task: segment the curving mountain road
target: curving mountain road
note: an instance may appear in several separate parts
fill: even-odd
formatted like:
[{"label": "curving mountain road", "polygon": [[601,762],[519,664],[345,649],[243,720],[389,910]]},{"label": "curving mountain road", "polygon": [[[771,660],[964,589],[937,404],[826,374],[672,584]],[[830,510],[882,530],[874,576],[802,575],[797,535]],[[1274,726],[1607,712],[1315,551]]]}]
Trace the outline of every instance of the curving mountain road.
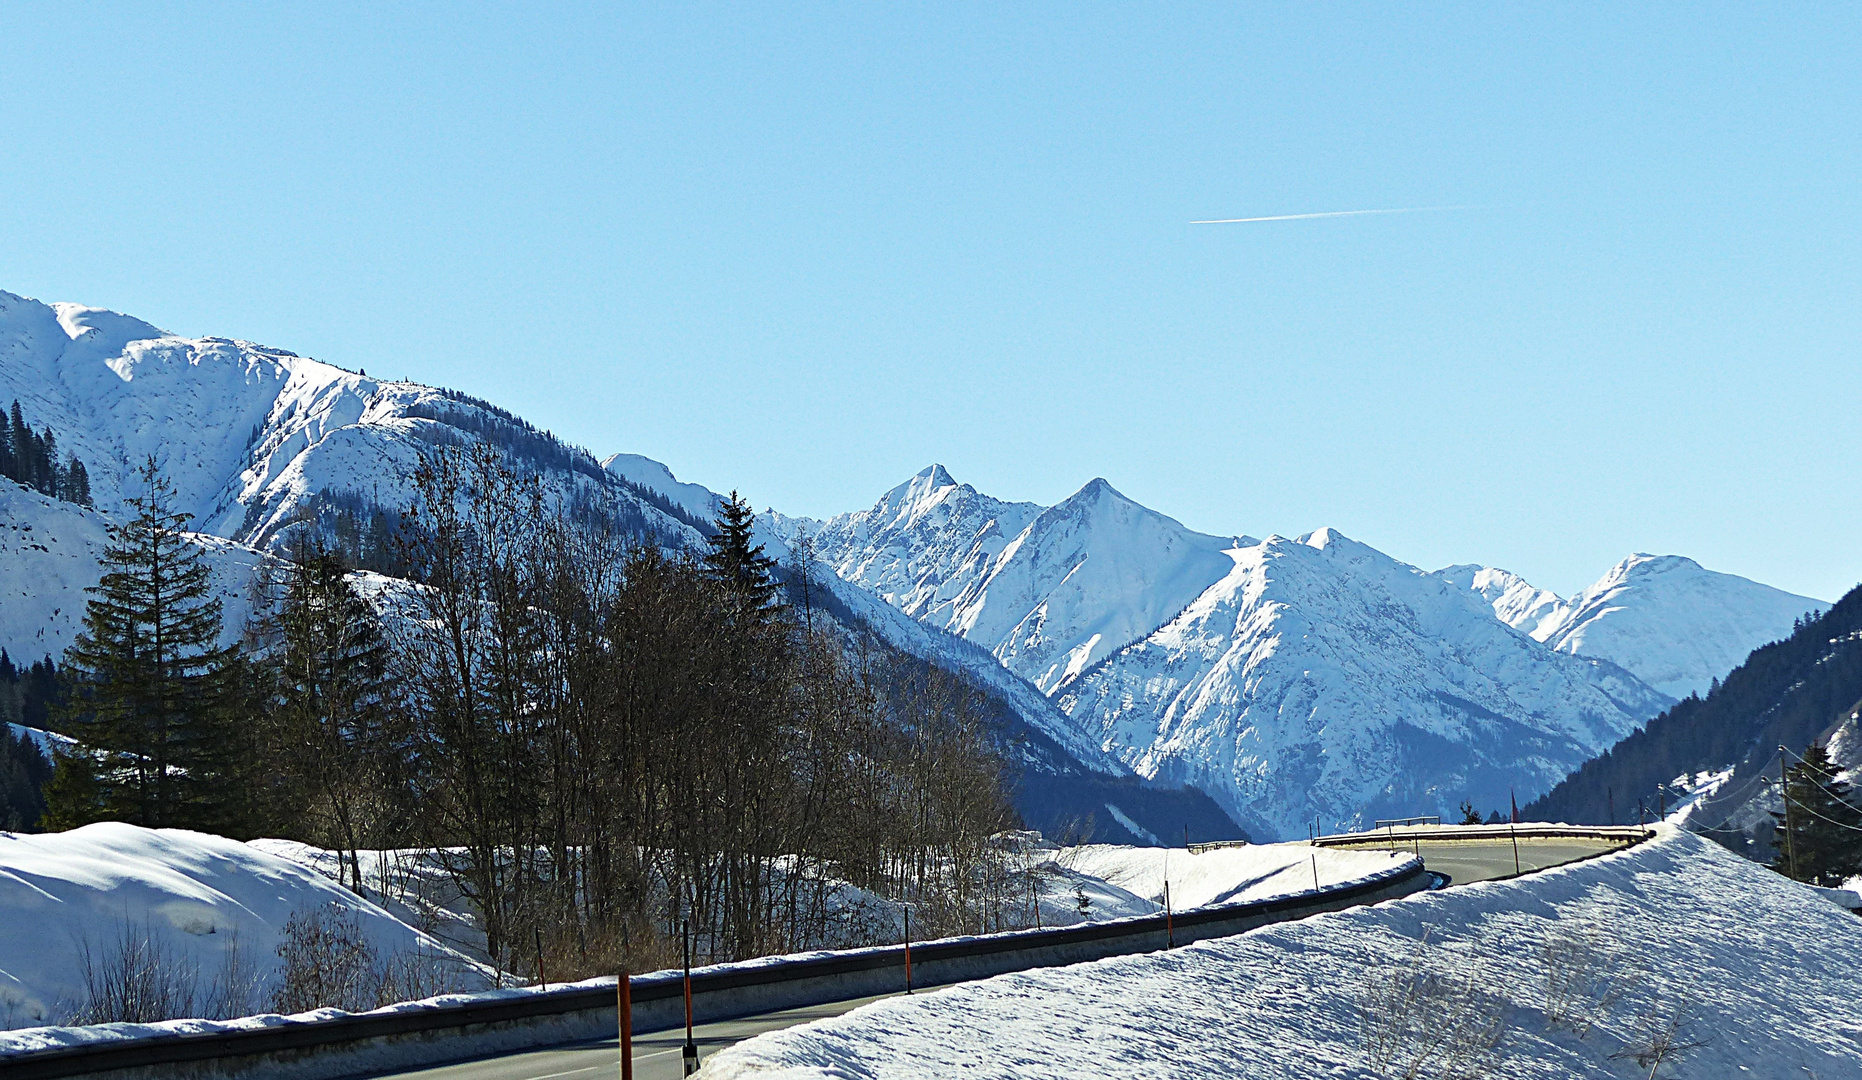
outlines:
[{"label": "curving mountain road", "polygon": [[[1516,876],[1514,839],[1505,835],[1453,838],[1456,830],[1436,828],[1323,838],[1324,846],[1414,851],[1422,856],[1425,867],[1448,878],[1450,886]],[[376,1076],[418,1078],[425,1080],[579,1080],[618,1076],[618,1040],[613,1038]],[[884,994],[697,1025],[693,1034],[703,1057],[756,1035],[843,1014],[864,1005],[896,995]],[[1624,838],[1583,836],[1521,837],[1517,841],[1518,873],[1527,873],[1585,859],[1628,846]],[[636,1035],[633,1041],[634,1075],[638,1080],[677,1080],[682,1074],[683,1029]]]}]

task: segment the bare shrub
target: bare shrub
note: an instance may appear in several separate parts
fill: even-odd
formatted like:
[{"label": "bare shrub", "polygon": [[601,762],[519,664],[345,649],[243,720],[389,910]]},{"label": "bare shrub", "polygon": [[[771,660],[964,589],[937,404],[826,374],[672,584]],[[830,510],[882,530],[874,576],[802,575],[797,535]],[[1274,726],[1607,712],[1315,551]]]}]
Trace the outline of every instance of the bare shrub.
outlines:
[{"label": "bare shrub", "polygon": [[272,996],[272,1008],[284,1014],[324,1008],[364,1011],[403,1001],[416,1000],[483,985],[484,980],[456,957],[442,952],[395,951],[383,956],[369,941],[354,913],[337,903],[294,912],[284,926],[278,952],[281,962]]},{"label": "bare shrub", "polygon": [[1690,1053],[1707,1045],[1709,1040],[1694,1035],[1690,1029],[1692,1017],[1684,1005],[1654,1001],[1639,1015],[1623,1048],[1609,1055],[1614,1059],[1633,1059],[1639,1067],[1647,1069],[1648,1080],[1655,1080],[1662,1066],[1676,1062]]},{"label": "bare shrub", "polygon": [[265,975],[255,966],[249,951],[244,946],[236,927],[229,931],[222,955],[222,963],[207,989],[205,1017],[211,1019],[232,1019],[250,1015],[257,1011]]},{"label": "bare shrub", "polygon": [[360,1012],[377,1006],[381,981],[377,953],[364,934],[354,914],[333,902],[325,907],[294,912],[286,922],[277,951],[282,962],[273,996],[273,1009],[286,1014],[330,1007]]},{"label": "bare shrub", "polygon": [[1560,929],[1548,934],[1539,951],[1543,981],[1541,1007],[1548,1025],[1568,1028],[1582,1039],[1640,979],[1641,973],[1622,949],[1609,947],[1595,929],[1588,928]]},{"label": "bare shrub", "polygon": [[1392,970],[1375,972],[1368,978],[1360,998],[1361,1038],[1367,1064],[1379,1073],[1415,1080],[1426,1077],[1442,1080],[1472,1080],[1486,1075],[1496,1060],[1495,1050],[1504,1031],[1504,1004],[1479,990],[1477,971],[1459,977],[1432,970],[1425,963],[1421,943],[1409,962]]},{"label": "bare shrub", "polygon": [[78,942],[79,970],[84,987],[84,1001],[72,1011],[71,1024],[96,1024],[116,1022],[149,1023],[195,1016],[199,969],[190,956],[172,950],[148,923],[124,919],[116,936],[95,948],[87,937]]}]

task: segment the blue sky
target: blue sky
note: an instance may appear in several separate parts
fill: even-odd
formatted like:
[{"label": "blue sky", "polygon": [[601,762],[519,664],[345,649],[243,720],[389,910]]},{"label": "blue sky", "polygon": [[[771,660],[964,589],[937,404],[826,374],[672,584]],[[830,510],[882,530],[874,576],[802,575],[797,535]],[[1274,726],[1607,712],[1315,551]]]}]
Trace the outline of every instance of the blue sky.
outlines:
[{"label": "blue sky", "polygon": [[[687,478],[798,514],[857,509],[931,461],[998,497],[1054,502],[1101,475],[1128,495],[1208,533],[1295,534],[1328,524],[1420,566],[1490,562],[1569,593],[1633,550],[1676,554],[1828,600],[1862,579],[1862,493],[1856,484],[1862,336],[1862,14],[1841,6],[1217,6],[477,7],[88,6],[10,4],[0,48],[0,289],[121,309],[180,333],[245,337],[378,374],[450,385],[493,400],[597,452],[643,452]],[[1463,210],[1192,227],[1197,219],[1428,206]]]}]

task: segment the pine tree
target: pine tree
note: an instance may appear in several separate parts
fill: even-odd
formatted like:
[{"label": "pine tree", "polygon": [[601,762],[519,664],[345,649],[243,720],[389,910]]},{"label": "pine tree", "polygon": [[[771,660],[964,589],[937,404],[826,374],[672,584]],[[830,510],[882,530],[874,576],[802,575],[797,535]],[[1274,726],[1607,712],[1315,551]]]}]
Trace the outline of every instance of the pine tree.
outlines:
[{"label": "pine tree", "polygon": [[762,545],[753,542],[755,516],[750,506],[733,490],[720,507],[714,522],[716,531],[709,539],[711,549],[703,559],[709,575],[743,598],[750,609],[761,612],[773,607],[777,597],[778,585],[773,576],[775,560],[765,554]]},{"label": "pine tree", "polygon": [[[66,653],[65,667],[74,692],[70,704],[74,733],[101,755],[100,795],[93,808],[61,804],[52,807],[54,819],[67,822],[92,812],[150,827],[226,828],[237,811],[228,767],[236,657],[217,644],[222,622],[221,602],[209,594],[209,570],[183,532],[189,517],[172,509],[173,491],[152,458],[138,472],[146,494],[127,501],[136,514],[128,523],[112,527],[101,582],[91,589],[82,631]],[[72,769],[80,768],[81,755],[71,756]]]},{"label": "pine tree", "polygon": [[1778,851],[1772,867],[1790,876],[1794,863],[1797,879],[1831,888],[1862,872],[1862,812],[1851,801],[1849,785],[1837,778],[1837,770],[1822,745],[1813,744],[1806,749],[1799,763],[1786,769],[1785,796],[1789,809],[1771,814],[1779,829]]},{"label": "pine tree", "polygon": [[88,473],[84,464],[73,454],[69,458],[66,471],[68,489],[63,497],[76,504],[88,507],[92,505]]},{"label": "pine tree", "polygon": [[309,834],[314,841],[344,856],[346,876],[353,888],[362,886],[357,850],[380,813],[395,749],[387,707],[387,649],[375,612],[350,584],[342,557],[306,531],[275,581],[275,608],[259,625],[270,694],[265,712],[264,757],[289,783],[281,795],[299,819],[291,823]]}]

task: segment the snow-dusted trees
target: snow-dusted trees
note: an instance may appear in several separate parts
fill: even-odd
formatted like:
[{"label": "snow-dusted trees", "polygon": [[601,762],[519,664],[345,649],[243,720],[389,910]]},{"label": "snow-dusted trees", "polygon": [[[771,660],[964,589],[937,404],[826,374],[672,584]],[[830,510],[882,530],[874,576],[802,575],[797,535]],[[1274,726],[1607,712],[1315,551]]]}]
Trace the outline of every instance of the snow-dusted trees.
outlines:
[{"label": "snow-dusted trees", "polygon": [[65,655],[64,673],[72,685],[74,718],[65,726],[96,754],[62,755],[47,796],[50,827],[69,827],[93,820],[116,819],[151,827],[225,828],[238,813],[238,786],[230,783],[234,705],[239,688],[234,653],[220,646],[221,600],[210,595],[208,569],[183,531],[189,518],[172,508],[172,489],[152,458],[138,471],[143,493],[128,500],[135,517],[111,529],[101,582],[90,590],[83,629]]}]

